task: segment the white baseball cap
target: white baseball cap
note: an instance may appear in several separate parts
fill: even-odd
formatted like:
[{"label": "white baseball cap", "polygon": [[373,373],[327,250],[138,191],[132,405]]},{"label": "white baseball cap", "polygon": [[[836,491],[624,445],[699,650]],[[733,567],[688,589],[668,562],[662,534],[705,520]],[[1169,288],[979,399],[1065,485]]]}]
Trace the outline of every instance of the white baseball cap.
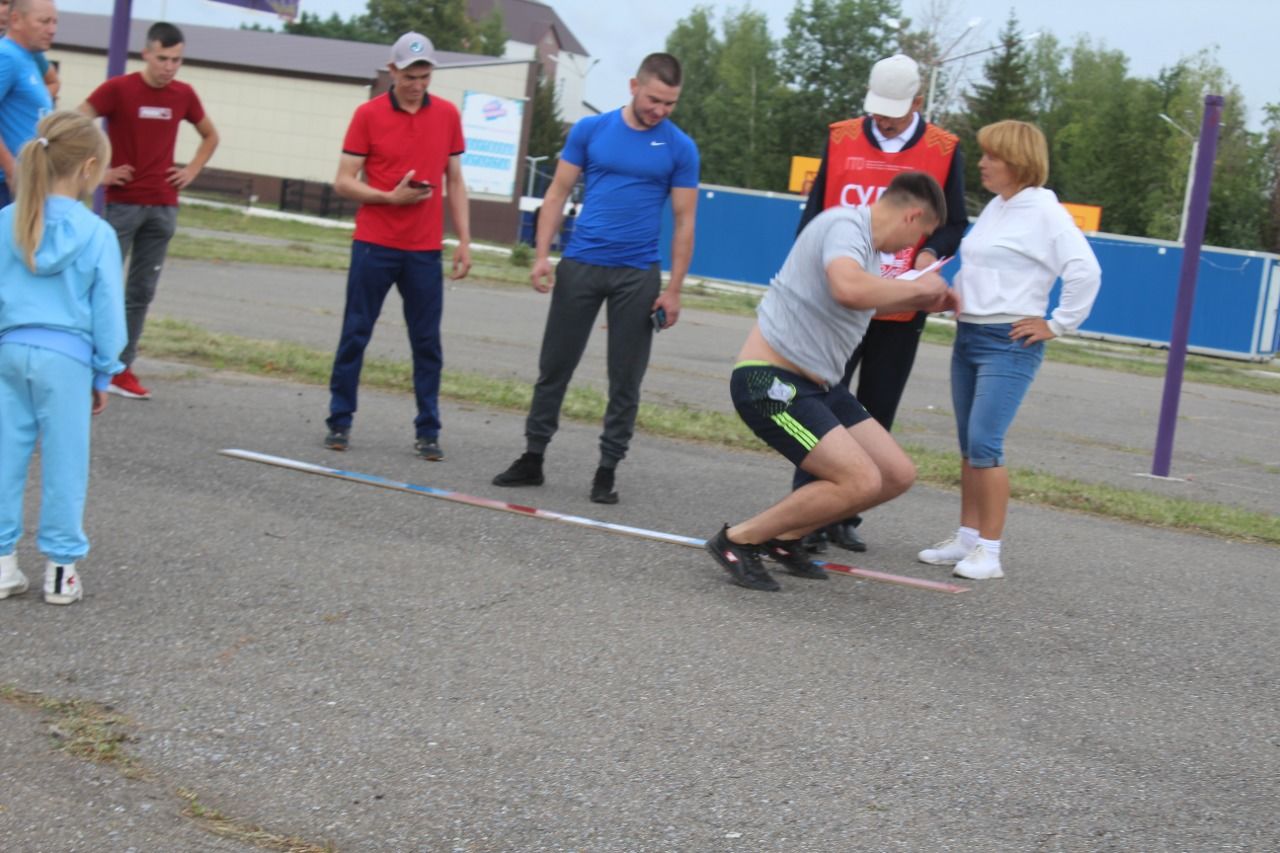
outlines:
[{"label": "white baseball cap", "polygon": [[908,114],[921,85],[919,69],[916,62],[904,54],[898,54],[878,61],[872,68],[868,90],[864,103],[864,110],[868,114],[899,118]]},{"label": "white baseball cap", "polygon": [[416,63],[425,62],[435,66],[437,62],[433,44],[430,39],[420,33],[410,32],[401,36],[392,46],[390,64],[401,70]]}]

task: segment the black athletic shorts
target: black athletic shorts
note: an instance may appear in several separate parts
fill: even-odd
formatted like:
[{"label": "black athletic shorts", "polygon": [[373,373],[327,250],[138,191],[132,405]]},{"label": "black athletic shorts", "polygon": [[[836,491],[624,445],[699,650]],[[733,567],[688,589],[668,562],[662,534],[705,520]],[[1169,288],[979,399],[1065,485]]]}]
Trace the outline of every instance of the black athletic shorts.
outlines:
[{"label": "black athletic shorts", "polygon": [[745,361],[736,365],[731,378],[731,398],[740,417],[755,434],[797,466],[829,431],[837,427],[848,428],[870,418],[866,410],[842,383],[829,388],[818,384],[803,376],[762,361]]}]

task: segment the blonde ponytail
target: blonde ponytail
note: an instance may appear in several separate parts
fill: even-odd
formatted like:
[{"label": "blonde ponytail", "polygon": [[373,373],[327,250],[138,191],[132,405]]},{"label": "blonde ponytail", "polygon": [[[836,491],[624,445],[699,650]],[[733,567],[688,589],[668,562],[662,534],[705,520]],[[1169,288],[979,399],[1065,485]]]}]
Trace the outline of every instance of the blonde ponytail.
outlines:
[{"label": "blonde ponytail", "polygon": [[101,182],[110,158],[110,144],[92,120],[76,112],[60,111],[47,116],[37,124],[37,137],[24,145],[18,155],[14,240],[29,268],[35,272],[35,253],[43,239],[45,202],[56,181],[77,174],[90,158],[97,158],[95,174],[90,175],[84,190],[92,189]]}]

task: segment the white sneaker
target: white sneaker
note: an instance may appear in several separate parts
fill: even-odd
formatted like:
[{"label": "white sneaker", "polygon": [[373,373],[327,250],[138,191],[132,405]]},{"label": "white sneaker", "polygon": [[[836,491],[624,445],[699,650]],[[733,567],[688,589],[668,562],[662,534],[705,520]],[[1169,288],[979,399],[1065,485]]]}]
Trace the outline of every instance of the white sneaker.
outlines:
[{"label": "white sneaker", "polygon": [[1004,575],[998,557],[991,555],[982,544],[977,544],[970,554],[956,564],[952,574],[956,576],[974,580],[1002,578]]},{"label": "white sneaker", "polygon": [[18,568],[16,554],[11,554],[0,558],[0,599],[4,599],[10,596],[24,593],[28,588],[28,579]]},{"label": "white sneaker", "polygon": [[44,588],[44,599],[46,603],[58,605],[69,605],[81,599],[83,595],[83,589],[74,563],[64,564],[58,564],[49,560],[46,565]]},{"label": "white sneaker", "polygon": [[972,551],[974,546],[965,547],[958,536],[953,536],[952,538],[936,544],[930,548],[918,552],[918,561],[934,565],[954,565],[969,555]]}]

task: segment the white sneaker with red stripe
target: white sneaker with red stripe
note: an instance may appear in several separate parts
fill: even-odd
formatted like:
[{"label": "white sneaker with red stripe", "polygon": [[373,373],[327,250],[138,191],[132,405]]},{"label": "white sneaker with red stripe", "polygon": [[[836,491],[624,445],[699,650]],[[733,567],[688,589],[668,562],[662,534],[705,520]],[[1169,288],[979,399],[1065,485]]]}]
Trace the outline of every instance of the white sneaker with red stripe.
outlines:
[{"label": "white sneaker with red stripe", "polygon": [[74,563],[60,564],[50,560],[46,565],[44,588],[44,599],[46,603],[58,605],[68,605],[83,598],[83,589]]},{"label": "white sneaker with red stripe", "polygon": [[151,398],[151,392],[142,385],[129,367],[122,372],[113,376],[107,390],[111,393],[125,398],[146,400]]}]

